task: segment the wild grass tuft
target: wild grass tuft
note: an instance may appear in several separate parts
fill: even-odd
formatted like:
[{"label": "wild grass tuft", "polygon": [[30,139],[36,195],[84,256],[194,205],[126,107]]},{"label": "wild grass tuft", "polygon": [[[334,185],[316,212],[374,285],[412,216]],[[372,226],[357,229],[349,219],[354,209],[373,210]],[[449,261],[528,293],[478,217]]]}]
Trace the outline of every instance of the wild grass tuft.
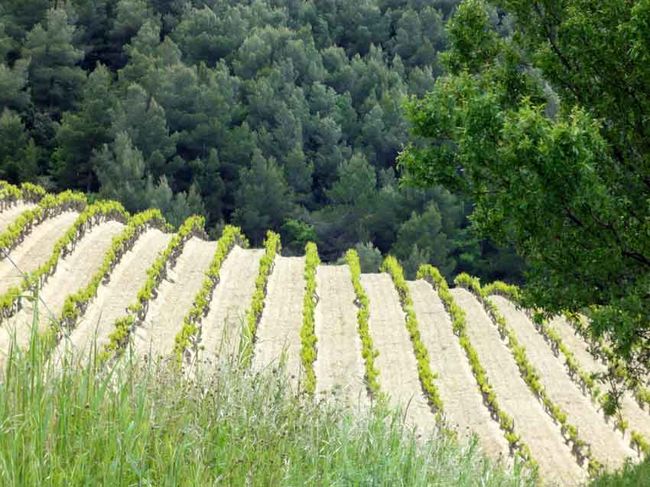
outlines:
[{"label": "wild grass tuft", "polygon": [[49,364],[44,357],[39,339],[35,334],[29,353],[11,353],[0,386],[0,484],[5,485],[230,485],[370,485],[519,485],[531,483],[516,472],[507,472],[484,459],[473,445],[461,447],[448,438],[418,439],[403,427],[400,413],[378,406],[366,413],[355,412],[335,404],[318,403],[303,396],[292,395],[282,372],[258,374],[232,365],[224,365],[217,374],[182,374],[177,367],[137,363],[126,355],[108,367],[91,357],[82,367]]}]

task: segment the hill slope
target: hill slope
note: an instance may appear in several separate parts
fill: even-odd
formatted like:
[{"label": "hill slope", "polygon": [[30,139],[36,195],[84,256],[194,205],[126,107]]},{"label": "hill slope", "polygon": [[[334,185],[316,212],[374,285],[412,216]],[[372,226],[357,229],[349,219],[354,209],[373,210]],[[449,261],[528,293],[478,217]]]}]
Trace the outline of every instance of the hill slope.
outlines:
[{"label": "hill slope", "polygon": [[[604,465],[609,469],[621,467],[627,457],[636,462],[644,451],[650,427],[650,413],[629,396],[622,413],[628,427],[616,429],[614,421],[605,417],[601,407],[566,364],[566,357],[546,341],[544,325],[535,325],[504,296],[493,297],[460,279],[461,286],[450,291],[433,269],[423,269],[420,280],[406,282],[397,260],[387,259],[380,274],[360,274],[352,251],[346,266],[320,265],[313,245],[304,259],[282,257],[277,235],[269,233],[263,250],[248,250],[246,239],[236,228],[226,227],[218,242],[206,240],[201,219],[193,217],[174,233],[156,211],[130,216],[117,203],[86,203],[79,195],[53,197],[5,187],[0,190],[2,230],[1,288],[0,364],[4,364],[14,335],[20,347],[28,344],[33,303],[23,298],[39,289],[42,313],[38,331],[49,338],[54,359],[82,359],[97,342],[102,360],[110,360],[130,347],[147,358],[157,357],[191,367],[213,368],[233,356],[241,357],[242,365],[262,369],[284,362],[294,387],[321,397],[333,397],[363,408],[381,396],[406,409],[406,421],[424,435],[438,427],[455,431],[462,439],[476,433],[486,454],[509,462],[516,456],[538,467],[543,479],[569,484],[581,483]],[[560,327],[566,348],[573,350],[579,367],[590,370],[603,366],[566,322]]]}]

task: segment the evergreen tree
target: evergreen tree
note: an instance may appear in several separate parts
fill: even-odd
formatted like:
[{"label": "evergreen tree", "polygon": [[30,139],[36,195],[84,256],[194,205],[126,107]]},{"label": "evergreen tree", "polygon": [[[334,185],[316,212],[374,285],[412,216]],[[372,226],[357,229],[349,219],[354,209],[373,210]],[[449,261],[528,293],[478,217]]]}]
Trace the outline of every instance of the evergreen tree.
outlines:
[{"label": "evergreen tree", "polygon": [[128,134],[131,141],[141,152],[146,164],[147,173],[152,175],[155,180],[165,175],[172,175],[177,168],[171,163],[175,152],[175,139],[169,133],[164,109],[158,104],[152,95],[148,93],[138,84],[132,84],[127,88],[125,98],[120,100],[117,107],[113,123],[113,129],[115,133],[124,132]]},{"label": "evergreen tree", "polygon": [[30,105],[30,96],[26,89],[28,80],[28,61],[20,59],[16,61],[12,69],[6,64],[0,63],[0,109],[9,108],[21,112],[25,112]]},{"label": "evergreen tree", "polygon": [[97,178],[93,166],[93,154],[99,144],[106,144],[112,140],[112,122],[116,105],[116,99],[112,91],[112,78],[110,72],[100,64],[89,76],[83,90],[81,106],[79,112],[66,112],[63,117],[56,136],[57,142],[57,148],[54,154],[55,166],[54,171],[57,182],[61,188],[76,188],[88,191],[95,191],[99,190]]},{"label": "evergreen tree", "polygon": [[284,177],[282,170],[273,159],[265,159],[260,152],[256,151],[253,155],[250,167],[241,171],[239,188],[236,195],[237,209],[233,217],[253,242],[261,243],[267,229],[279,230],[281,226],[291,214],[293,208],[291,191]]},{"label": "evergreen tree", "polygon": [[6,180],[13,183],[34,180],[38,173],[38,150],[34,144],[18,114],[8,109],[4,109],[0,117],[0,179]]},{"label": "evergreen tree", "polygon": [[107,199],[120,200],[127,210],[135,212],[145,209],[148,203],[147,192],[147,179],[145,175],[145,163],[142,153],[133,144],[127,132],[119,132],[112,144],[104,144],[102,150],[98,153],[95,161],[96,171],[101,187],[99,195]]},{"label": "evergreen tree", "polygon": [[44,19],[47,11],[50,6],[50,0],[3,0],[0,10],[0,20],[4,23],[7,34],[17,41],[23,41],[28,32],[38,23]]},{"label": "evergreen tree", "polygon": [[36,25],[27,35],[23,51],[23,56],[30,59],[29,76],[32,99],[37,107],[50,113],[55,117],[60,116],[63,111],[68,110],[76,105],[77,97],[85,79],[84,71],[78,65],[83,58],[83,51],[74,46],[75,27],[70,24],[66,11],[62,9],[49,9],[45,21]]},{"label": "evergreen tree", "polygon": [[400,226],[395,243],[392,248],[392,253],[399,259],[403,260],[408,275],[413,278],[420,264],[431,263],[440,269],[445,275],[450,276],[457,263],[450,256],[451,251],[448,238],[444,232],[441,214],[435,203],[430,203],[423,213],[419,214],[414,212],[409,219]]}]

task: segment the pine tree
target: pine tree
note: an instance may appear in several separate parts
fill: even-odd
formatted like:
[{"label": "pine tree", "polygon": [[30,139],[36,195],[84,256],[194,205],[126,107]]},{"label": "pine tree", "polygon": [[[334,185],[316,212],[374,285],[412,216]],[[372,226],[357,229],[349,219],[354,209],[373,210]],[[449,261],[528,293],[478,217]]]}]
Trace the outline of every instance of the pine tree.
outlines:
[{"label": "pine tree", "polygon": [[26,89],[28,78],[28,61],[19,59],[11,69],[7,64],[0,63],[0,109],[9,108],[23,113],[29,107],[30,101],[30,96]]},{"label": "pine tree", "polygon": [[0,117],[0,179],[6,180],[15,183],[31,180],[38,174],[38,150],[34,144],[18,114],[8,109],[4,109]]},{"label": "pine tree", "polygon": [[79,112],[66,112],[58,129],[56,137],[58,146],[54,154],[55,166],[55,177],[60,187],[83,189],[87,191],[98,191],[98,182],[92,163],[94,150],[112,140],[112,132],[111,125],[116,105],[116,99],[111,89],[112,79],[110,72],[100,64],[89,76],[83,90]]},{"label": "pine tree", "polygon": [[293,207],[293,199],[290,188],[285,179],[282,170],[273,159],[265,159],[260,152],[256,151],[253,156],[250,167],[241,171],[239,188],[236,194],[237,209],[233,217],[241,226],[245,233],[255,242],[260,244],[267,229],[278,229],[290,215]]},{"label": "pine tree", "polygon": [[75,107],[77,96],[85,80],[84,72],[78,65],[84,55],[82,50],[73,45],[76,28],[70,24],[66,11],[62,9],[49,9],[45,21],[36,25],[27,36],[23,52],[24,57],[31,59],[29,70],[29,76],[33,102],[40,108],[49,112],[56,118],[64,111]]},{"label": "pine tree", "polygon": [[127,132],[119,132],[112,144],[104,144],[102,149],[97,155],[95,162],[97,175],[101,186],[99,195],[105,198],[119,200],[127,210],[134,212],[145,209],[148,204],[146,190],[147,181],[145,175],[145,164],[141,151],[135,148]]},{"label": "pine tree", "polygon": [[169,176],[175,168],[168,168],[167,164],[175,153],[175,138],[169,135],[164,109],[156,101],[152,95],[148,93],[138,84],[131,84],[127,89],[125,98],[119,102],[114,119],[113,128],[115,133],[124,132],[128,134],[131,141],[141,152],[145,162],[147,173],[152,175],[156,180],[165,175]]}]

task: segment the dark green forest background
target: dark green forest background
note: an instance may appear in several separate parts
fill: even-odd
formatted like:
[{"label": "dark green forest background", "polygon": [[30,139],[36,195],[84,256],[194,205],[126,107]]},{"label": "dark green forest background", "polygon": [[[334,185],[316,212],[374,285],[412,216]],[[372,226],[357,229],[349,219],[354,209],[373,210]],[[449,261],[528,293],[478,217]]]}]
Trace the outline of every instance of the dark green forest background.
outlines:
[{"label": "dark green forest background", "polygon": [[432,262],[449,276],[464,271],[490,279],[519,280],[522,266],[514,254],[474,237],[469,230],[470,204],[441,189],[400,188],[395,165],[397,154],[408,140],[409,128],[402,111],[405,97],[427,93],[441,73],[439,54],[446,49],[445,25],[458,0],[258,0],[254,1],[210,0],[3,0],[0,6],[0,177],[12,182],[35,181],[52,190],[75,189],[120,201],[132,212],[158,206],[175,225],[194,212],[207,215],[209,228],[216,230],[225,222],[238,223],[255,244],[260,243],[267,228],[281,232],[286,252],[301,253],[306,240],[316,240],[324,260],[335,261],[348,248],[357,246],[366,271],[375,269],[381,261],[380,252],[397,255],[411,276],[420,263]]}]

